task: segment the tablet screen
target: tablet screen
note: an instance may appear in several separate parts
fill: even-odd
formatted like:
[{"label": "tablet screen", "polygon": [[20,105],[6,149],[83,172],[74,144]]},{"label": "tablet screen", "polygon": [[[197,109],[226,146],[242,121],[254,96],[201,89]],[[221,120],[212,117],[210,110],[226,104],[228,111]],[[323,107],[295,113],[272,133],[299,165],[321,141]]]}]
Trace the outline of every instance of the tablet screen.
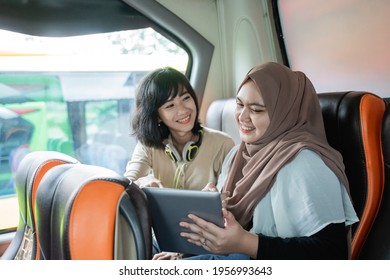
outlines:
[{"label": "tablet screen", "polygon": [[190,243],[184,238],[179,235],[185,229],[179,226],[180,221],[192,222],[186,217],[191,213],[217,225],[223,228],[224,224],[222,213],[222,206],[220,192],[210,192],[195,190],[190,190],[163,188],[146,187],[141,189],[146,193],[152,217],[152,224],[155,236],[162,251],[183,253],[192,254],[206,254],[210,253],[201,247]]}]

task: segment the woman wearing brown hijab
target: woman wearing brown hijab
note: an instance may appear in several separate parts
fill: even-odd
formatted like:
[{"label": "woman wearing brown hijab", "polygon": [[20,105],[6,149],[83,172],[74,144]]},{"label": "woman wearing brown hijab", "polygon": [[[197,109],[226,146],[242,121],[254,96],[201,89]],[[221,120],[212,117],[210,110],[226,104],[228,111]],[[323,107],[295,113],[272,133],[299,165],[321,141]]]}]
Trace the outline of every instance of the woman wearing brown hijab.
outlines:
[{"label": "woman wearing brown hijab", "polygon": [[220,228],[193,215],[188,216],[194,223],[181,223],[182,227],[189,229],[191,233],[182,232],[182,236],[198,246],[202,246],[213,254],[226,255],[233,253],[245,254],[254,259],[345,259],[349,258],[350,240],[347,235],[349,226],[358,221],[349,196],[349,188],[341,155],[329,145],[326,139],[321,110],[314,87],[304,73],[290,69],[277,63],[270,62],[255,67],[249,71],[238,90],[235,116],[242,143],[227,156],[222,176],[226,177],[219,189],[231,195],[225,200],[226,207],[223,211],[225,222],[225,228]]}]

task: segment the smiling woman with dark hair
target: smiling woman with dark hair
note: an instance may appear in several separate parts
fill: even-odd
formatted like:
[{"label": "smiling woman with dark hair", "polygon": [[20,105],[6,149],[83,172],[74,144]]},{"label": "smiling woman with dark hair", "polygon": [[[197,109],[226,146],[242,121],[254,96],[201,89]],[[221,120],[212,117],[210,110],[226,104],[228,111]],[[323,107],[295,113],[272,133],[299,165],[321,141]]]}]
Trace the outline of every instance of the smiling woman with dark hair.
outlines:
[{"label": "smiling woman with dark hair", "polygon": [[[136,110],[133,119],[132,125],[134,133],[141,142],[147,146],[158,148],[164,148],[164,141],[170,134],[169,128],[161,119],[159,113],[159,108],[169,101],[173,100],[178,96],[186,95],[185,97],[194,108],[191,108],[192,118],[190,121],[192,125],[191,131],[193,135],[198,135],[201,129],[201,125],[198,119],[198,115],[199,107],[196,95],[186,76],[172,68],[168,67],[155,70],[155,71],[146,76],[139,86],[136,98]],[[173,107],[172,102],[166,105]]]},{"label": "smiling woman with dark hair", "polygon": [[125,176],[134,181],[141,187],[146,186],[164,187],[188,189],[201,189],[209,183],[216,183],[221,170],[224,158],[234,145],[232,138],[222,132],[203,127],[198,120],[199,108],[195,93],[187,77],[176,69],[169,67],[157,69],[146,76],[140,83],[136,96],[136,104],[132,126],[134,133],[139,141],[135,148],[133,155],[126,168]]}]

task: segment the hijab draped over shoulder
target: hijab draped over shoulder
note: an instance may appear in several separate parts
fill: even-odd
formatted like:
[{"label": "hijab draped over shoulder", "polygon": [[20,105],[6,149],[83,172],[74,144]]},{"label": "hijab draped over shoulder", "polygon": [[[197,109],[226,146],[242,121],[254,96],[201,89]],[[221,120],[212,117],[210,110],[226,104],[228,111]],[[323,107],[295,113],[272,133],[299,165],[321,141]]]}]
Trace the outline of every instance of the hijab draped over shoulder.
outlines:
[{"label": "hijab draped over shoulder", "polygon": [[228,191],[231,195],[227,201],[227,209],[232,212],[242,226],[246,226],[251,219],[255,208],[261,199],[265,196],[272,186],[279,170],[294,158],[301,149],[309,149],[319,154],[325,163],[336,175],[345,187],[349,188],[347,178],[344,171],[344,166],[341,154],[329,146],[327,141],[323,121],[321,109],[315,89],[304,73],[290,70],[289,68],[277,63],[270,62],[252,68],[245,77],[239,88],[250,79],[254,82],[258,90],[262,95],[270,120],[269,126],[262,137],[253,143],[241,143],[233,162],[223,191]]}]

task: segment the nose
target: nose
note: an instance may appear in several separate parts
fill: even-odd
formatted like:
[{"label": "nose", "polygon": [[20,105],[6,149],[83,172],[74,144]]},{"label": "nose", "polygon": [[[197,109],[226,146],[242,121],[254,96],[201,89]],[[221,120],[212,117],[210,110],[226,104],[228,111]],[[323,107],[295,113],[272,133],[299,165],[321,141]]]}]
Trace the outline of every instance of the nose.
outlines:
[{"label": "nose", "polygon": [[179,114],[185,113],[187,112],[187,108],[184,103],[185,102],[179,101],[176,106],[178,114],[181,115]]},{"label": "nose", "polygon": [[248,120],[249,118],[249,110],[245,107],[241,107],[243,108],[237,108],[237,111],[238,119],[240,122],[244,122]]}]

